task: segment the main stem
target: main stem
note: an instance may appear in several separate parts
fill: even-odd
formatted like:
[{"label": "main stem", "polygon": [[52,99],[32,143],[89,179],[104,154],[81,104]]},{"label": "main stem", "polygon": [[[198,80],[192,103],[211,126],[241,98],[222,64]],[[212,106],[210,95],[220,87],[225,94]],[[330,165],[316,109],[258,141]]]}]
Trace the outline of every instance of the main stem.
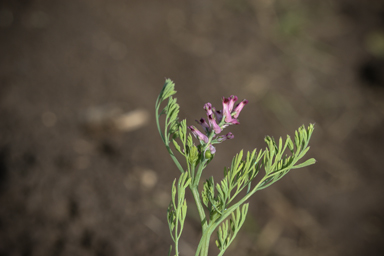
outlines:
[{"label": "main stem", "polygon": [[[199,194],[197,186],[194,186],[190,188],[194,197],[199,214],[201,222],[202,228],[202,237],[198,246],[198,248],[196,252],[196,256],[206,256],[208,255],[208,251],[210,238],[210,234],[208,234],[207,230],[208,226],[206,217],[204,209],[200,199],[200,194]],[[200,251],[201,249],[201,254],[199,253]]]},{"label": "main stem", "polygon": [[199,192],[197,187],[191,187],[191,189],[199,214],[201,222],[203,234],[206,229],[208,225],[207,226],[207,222],[205,212],[201,202]]},{"label": "main stem", "polygon": [[[201,246],[201,251],[200,256],[208,256],[209,249],[210,239],[212,232],[208,229],[206,229],[205,233],[204,231],[200,242],[202,247]],[[198,254],[195,256],[199,256]]]},{"label": "main stem", "polygon": [[203,157],[205,156],[202,156],[199,163],[197,171],[192,183],[190,184],[190,188],[192,192],[199,213],[202,229],[202,237],[199,244],[196,252],[196,256],[200,255],[203,256],[208,256],[209,238],[208,236],[208,242],[207,239],[202,240],[207,236],[207,231],[208,225],[207,218],[201,201],[200,194],[198,190],[198,185],[199,185],[202,172],[208,160]]}]

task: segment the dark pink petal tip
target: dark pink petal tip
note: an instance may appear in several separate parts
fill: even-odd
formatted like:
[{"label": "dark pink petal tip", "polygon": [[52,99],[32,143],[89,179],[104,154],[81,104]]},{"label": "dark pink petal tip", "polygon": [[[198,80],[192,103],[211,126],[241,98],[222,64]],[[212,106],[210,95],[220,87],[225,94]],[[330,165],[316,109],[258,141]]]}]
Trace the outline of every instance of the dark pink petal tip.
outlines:
[{"label": "dark pink petal tip", "polygon": [[238,104],[236,106],[233,112],[235,113],[233,117],[235,118],[239,118],[238,117],[243,108],[248,102],[249,101],[245,99]]},{"label": "dark pink petal tip", "polygon": [[199,120],[194,120],[203,127],[204,131],[208,134],[211,130],[211,129],[209,125],[204,118],[202,118],[198,121]]}]

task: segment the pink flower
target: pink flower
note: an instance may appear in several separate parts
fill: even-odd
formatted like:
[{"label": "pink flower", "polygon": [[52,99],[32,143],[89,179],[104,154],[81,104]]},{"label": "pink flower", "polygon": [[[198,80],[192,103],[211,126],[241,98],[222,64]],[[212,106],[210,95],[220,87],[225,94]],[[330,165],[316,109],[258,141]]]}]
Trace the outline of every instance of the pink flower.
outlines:
[{"label": "pink flower", "polygon": [[238,99],[238,97],[233,95],[232,94],[229,98],[230,100],[229,107],[230,111],[232,111],[234,104]]},{"label": "pink flower", "polygon": [[217,124],[215,119],[213,115],[214,114],[210,114],[208,117],[208,120],[210,125],[213,129],[216,134],[219,134],[222,130],[218,124]]},{"label": "pink flower", "polygon": [[234,136],[230,131],[228,134],[219,136],[217,139],[217,142],[220,143],[228,139],[233,139],[234,137]]},{"label": "pink flower", "polygon": [[223,105],[223,113],[225,117],[225,122],[228,124],[239,124],[239,122],[236,118],[232,118],[231,112],[232,114],[233,106],[234,104],[237,99],[237,97],[232,95],[231,97],[227,98],[223,97],[222,103]]},{"label": "pink flower", "polygon": [[208,143],[209,141],[208,137],[202,133],[197,129],[193,126],[189,126],[188,128],[189,128],[194,136],[201,141],[205,142],[203,143]]},{"label": "pink flower", "polygon": [[206,119],[202,118],[198,121],[197,119],[196,122],[198,123],[202,126],[206,134],[209,134],[211,130],[210,126],[208,124],[205,120]]},{"label": "pink flower", "polygon": [[209,149],[211,153],[211,154],[215,154],[216,150],[216,148],[211,144],[209,145]]},{"label": "pink flower", "polygon": [[196,122],[202,126],[204,133],[201,132],[193,126],[188,127],[191,131],[194,136],[198,139],[203,146],[206,146],[205,150],[209,149],[213,155],[216,151],[216,148],[212,144],[220,143],[226,140],[235,138],[234,136],[230,131],[227,135],[216,136],[221,133],[223,129],[230,125],[235,124],[239,124],[238,117],[243,108],[249,101],[244,99],[234,107],[235,103],[238,99],[238,97],[233,95],[227,98],[223,97],[222,100],[223,110],[217,110],[213,108],[211,103],[206,103],[204,106],[208,119],[208,122],[203,118]]},{"label": "pink flower", "polygon": [[212,108],[212,107],[211,103],[206,103],[204,106],[205,111],[206,109],[207,115],[207,116],[211,115],[213,113]]},{"label": "pink flower", "polygon": [[213,110],[217,121],[219,124],[222,120],[223,115],[221,110],[217,110],[217,112],[213,107]]},{"label": "pink flower", "polygon": [[236,106],[234,111],[235,115],[232,117],[236,118],[238,117],[240,113],[243,108],[248,102],[249,101],[245,99],[238,104]]}]

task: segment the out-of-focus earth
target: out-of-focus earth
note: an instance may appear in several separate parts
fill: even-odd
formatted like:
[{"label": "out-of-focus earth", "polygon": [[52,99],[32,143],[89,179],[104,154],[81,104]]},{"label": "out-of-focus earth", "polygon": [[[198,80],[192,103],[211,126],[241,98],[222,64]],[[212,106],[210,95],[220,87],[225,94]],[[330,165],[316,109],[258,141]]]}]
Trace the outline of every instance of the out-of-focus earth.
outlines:
[{"label": "out-of-focus earth", "polygon": [[[293,170],[276,184],[255,194],[249,201],[250,209],[244,227],[225,255],[290,256],[378,256],[384,253],[384,8],[383,1],[343,0],[310,1],[298,0],[196,0],[190,1],[160,0],[68,1],[2,0],[0,4],[0,256],[91,255],[101,256],[152,255],[167,255],[171,240],[166,219],[172,181],[180,175],[161,141],[155,125],[154,104],[166,78],[171,78],[176,84],[181,119],[187,118],[188,126],[205,115],[203,105],[209,101],[220,110],[222,97],[233,95],[250,100],[240,115],[240,125],[227,128],[236,138],[218,145],[215,157],[203,174],[203,180],[214,175],[217,182],[234,155],[242,149],[247,151],[265,147],[264,136],[285,137],[303,124],[316,123],[308,157],[315,157],[318,163],[305,169]],[[200,237],[200,223],[192,197],[188,192],[189,212],[180,245],[181,255],[193,255]],[[217,255],[218,251],[212,239],[211,255]]]}]

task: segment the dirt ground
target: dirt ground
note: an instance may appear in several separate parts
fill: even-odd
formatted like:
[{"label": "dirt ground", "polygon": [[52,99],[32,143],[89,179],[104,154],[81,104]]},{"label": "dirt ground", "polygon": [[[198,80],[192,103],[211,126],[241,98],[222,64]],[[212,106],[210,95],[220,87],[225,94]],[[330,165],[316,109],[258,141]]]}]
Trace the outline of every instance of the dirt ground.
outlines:
[{"label": "dirt ground", "polygon": [[[203,106],[207,101],[220,108],[222,96],[234,95],[250,100],[240,116],[241,125],[228,128],[236,138],[218,145],[216,156],[204,174],[204,179],[214,175],[218,181],[225,166],[229,166],[232,156],[239,151],[265,147],[264,136],[285,137],[303,124],[316,123],[309,156],[318,159],[315,165],[291,172],[275,185],[257,193],[250,201],[250,209],[245,226],[226,255],[289,256],[338,256],[383,255],[384,215],[384,146],[384,1],[342,0],[312,1],[296,0],[204,0],[182,1],[171,0],[55,1],[29,0],[2,0],[0,4],[0,256],[81,255],[113,256],[128,255],[167,255],[171,240],[165,218],[172,182],[179,174],[166,152],[155,127],[154,103],[166,77],[176,82],[177,97],[181,107],[180,118],[186,118],[189,125],[204,115]],[[189,194],[189,214],[181,244],[181,255],[193,255],[200,235],[199,219]],[[212,240],[211,256],[218,252]]]}]

